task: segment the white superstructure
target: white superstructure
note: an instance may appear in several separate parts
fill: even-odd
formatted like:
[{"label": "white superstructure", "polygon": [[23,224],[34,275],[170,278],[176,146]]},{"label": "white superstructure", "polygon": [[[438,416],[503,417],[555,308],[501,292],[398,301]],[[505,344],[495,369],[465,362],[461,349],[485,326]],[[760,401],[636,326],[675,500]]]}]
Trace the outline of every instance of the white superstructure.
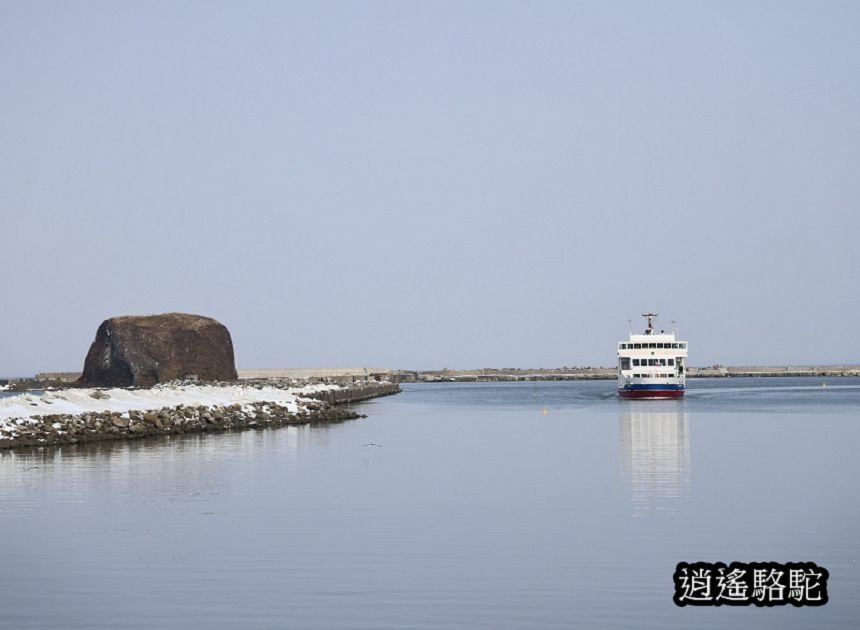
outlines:
[{"label": "white superstructure", "polygon": [[677,339],[674,330],[670,333],[656,332],[653,325],[653,320],[658,314],[645,312],[642,316],[647,318],[647,328],[643,334],[629,334],[629,340],[618,343],[618,391],[621,396],[627,398],[675,398],[683,395],[685,387],[687,343]]}]

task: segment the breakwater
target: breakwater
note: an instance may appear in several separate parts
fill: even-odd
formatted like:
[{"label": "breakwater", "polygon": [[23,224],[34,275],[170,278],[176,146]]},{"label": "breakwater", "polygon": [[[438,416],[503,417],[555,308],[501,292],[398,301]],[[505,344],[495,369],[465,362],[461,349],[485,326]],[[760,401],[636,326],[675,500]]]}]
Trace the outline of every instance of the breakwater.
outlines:
[{"label": "breakwater", "polygon": [[[0,449],[40,446],[49,446],[113,440],[134,439],[152,436],[207,432],[220,432],[246,429],[273,428],[289,425],[336,423],[366,416],[344,405],[400,392],[399,384],[369,382],[350,386],[308,391],[285,387],[281,389],[296,395],[274,400],[246,400],[229,404],[189,404],[167,405],[149,409],[111,409],[86,411],[79,413],[42,413],[21,417],[9,417],[0,424]],[[111,397],[101,390],[94,390],[90,396],[96,400]],[[249,390],[261,390],[262,386],[246,385]],[[161,392],[171,392],[168,387]]]},{"label": "breakwater", "polygon": [[[402,371],[394,372],[386,376],[390,380],[398,382],[488,382],[527,381],[605,380],[617,379],[617,368],[585,367],[580,368],[530,369],[495,369],[416,371]],[[718,365],[706,367],[688,367],[687,376],[691,378],[749,377],[827,377],[860,376],[860,365],[818,366],[722,366]]]},{"label": "breakwater", "polygon": [[304,398],[309,398],[333,405],[340,405],[360,402],[384,396],[396,394],[401,391],[399,384],[387,382],[368,382],[361,384],[355,384],[335,389],[329,389],[303,394]]}]

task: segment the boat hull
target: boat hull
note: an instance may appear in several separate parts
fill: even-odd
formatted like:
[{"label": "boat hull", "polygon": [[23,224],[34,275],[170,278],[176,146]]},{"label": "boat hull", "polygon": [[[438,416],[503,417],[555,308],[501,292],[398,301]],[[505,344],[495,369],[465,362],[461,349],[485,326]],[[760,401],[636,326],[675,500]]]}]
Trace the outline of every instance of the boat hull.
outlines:
[{"label": "boat hull", "polygon": [[621,398],[630,399],[675,399],[683,397],[685,389],[681,386],[673,385],[640,385],[638,386],[629,386],[618,389],[618,393]]}]

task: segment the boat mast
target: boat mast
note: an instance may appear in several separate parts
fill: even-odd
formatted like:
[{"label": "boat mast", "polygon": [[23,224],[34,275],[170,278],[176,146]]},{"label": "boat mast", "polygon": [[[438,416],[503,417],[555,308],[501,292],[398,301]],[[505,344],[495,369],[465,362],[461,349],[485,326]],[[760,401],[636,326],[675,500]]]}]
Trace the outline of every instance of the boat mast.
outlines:
[{"label": "boat mast", "polygon": [[653,325],[653,318],[659,314],[648,312],[650,313],[643,313],[642,316],[647,318],[647,327],[645,331],[645,335],[652,335],[654,330]]}]

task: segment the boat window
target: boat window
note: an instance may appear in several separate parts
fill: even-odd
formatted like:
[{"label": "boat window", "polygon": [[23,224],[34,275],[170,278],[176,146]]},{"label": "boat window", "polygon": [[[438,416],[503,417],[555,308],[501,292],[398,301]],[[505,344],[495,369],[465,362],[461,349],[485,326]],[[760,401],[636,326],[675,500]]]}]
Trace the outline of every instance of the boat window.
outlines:
[{"label": "boat window", "polygon": [[654,349],[656,348],[656,343],[652,342],[653,343],[649,343],[648,346],[649,348]]},{"label": "boat window", "polygon": [[620,366],[621,370],[629,370],[630,368],[630,358],[628,357],[622,357],[620,361]]},{"label": "boat window", "polygon": [[673,358],[669,358],[668,361],[668,366],[674,366],[674,360]]},{"label": "boat window", "polygon": [[664,348],[664,344],[661,342],[659,342],[656,344],[658,349],[662,349]]},{"label": "boat window", "polygon": [[687,343],[683,342],[679,345],[681,349],[685,349],[686,348],[686,344]]},{"label": "boat window", "polygon": [[635,343],[634,345],[634,349],[641,349],[641,344],[639,343]]},{"label": "boat window", "polygon": [[678,348],[678,343],[672,343],[671,346],[673,348]]}]

